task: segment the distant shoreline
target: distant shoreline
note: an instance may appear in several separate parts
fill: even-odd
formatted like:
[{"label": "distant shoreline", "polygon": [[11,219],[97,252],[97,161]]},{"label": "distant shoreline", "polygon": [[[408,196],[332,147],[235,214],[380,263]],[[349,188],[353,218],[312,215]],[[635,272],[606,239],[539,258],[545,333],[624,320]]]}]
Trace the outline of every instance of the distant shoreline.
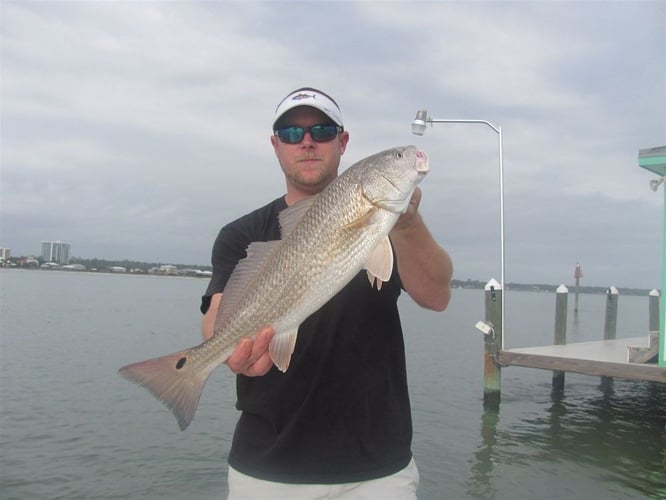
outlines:
[{"label": "distant shoreline", "polygon": [[[213,274],[210,270],[193,269],[192,267],[178,266],[168,266],[168,271],[161,271],[155,266],[148,270],[141,268],[125,269],[124,271],[112,268],[122,266],[111,266],[106,268],[82,269],[68,269],[61,267],[50,268],[34,267],[16,267],[0,267],[0,269],[24,270],[31,271],[91,273],[123,275],[145,275],[179,277],[208,278]],[[604,287],[600,286],[579,286],[579,294],[606,294],[610,286],[616,286],[621,295],[642,296],[647,296],[651,290],[647,289],[617,287],[615,284]],[[506,289],[511,292],[523,291],[545,293],[555,293],[560,285],[544,284],[527,284],[510,282],[506,284]],[[452,281],[452,289],[464,289],[483,290],[487,282],[476,280],[453,280]],[[566,285],[570,294],[575,292],[575,285]]]}]

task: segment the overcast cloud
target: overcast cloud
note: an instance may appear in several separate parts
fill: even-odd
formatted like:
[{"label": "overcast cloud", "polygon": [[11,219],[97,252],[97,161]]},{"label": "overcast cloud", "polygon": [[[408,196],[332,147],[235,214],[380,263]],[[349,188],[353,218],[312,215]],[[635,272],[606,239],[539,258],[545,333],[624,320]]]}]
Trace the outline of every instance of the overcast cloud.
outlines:
[{"label": "overcast cloud", "polygon": [[2,221],[0,246],[11,248],[13,255],[39,255],[41,240],[70,241],[73,256],[208,265],[213,241],[222,224],[285,193],[284,182],[269,142],[273,109],[287,92],[304,85],[319,87],[338,100],[351,138],[342,168],[368,155],[396,145],[414,144],[428,151],[432,173],[424,180],[422,210],[436,239],[452,253],[456,279],[499,279],[499,215],[497,134],[483,125],[434,125],[421,138],[411,134],[410,123],[417,109],[427,108],[433,118],[484,119],[503,128],[506,207],[506,282],[572,283],[575,263],[581,262],[587,285],[661,288],[663,192],[651,192],[647,183],[655,176],[638,167],[638,149],[666,145],[666,2],[590,2],[58,2],[2,1]]}]

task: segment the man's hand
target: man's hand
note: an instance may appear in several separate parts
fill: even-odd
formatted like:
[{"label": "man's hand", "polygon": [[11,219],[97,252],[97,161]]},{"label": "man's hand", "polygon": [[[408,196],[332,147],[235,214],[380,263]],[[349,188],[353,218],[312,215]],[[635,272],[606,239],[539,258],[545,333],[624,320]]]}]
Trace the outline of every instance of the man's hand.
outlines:
[{"label": "man's hand", "polygon": [[419,187],[416,187],[413,193],[408,206],[405,212],[400,216],[393,229],[393,230],[399,230],[408,228],[416,222],[416,217],[421,200],[422,193]]},{"label": "man's hand", "polygon": [[258,333],[254,339],[246,338],[240,341],[238,345],[226,362],[232,372],[252,377],[265,375],[271,368],[274,365],[268,351],[269,344],[273,337],[274,331],[272,327],[266,327]]}]

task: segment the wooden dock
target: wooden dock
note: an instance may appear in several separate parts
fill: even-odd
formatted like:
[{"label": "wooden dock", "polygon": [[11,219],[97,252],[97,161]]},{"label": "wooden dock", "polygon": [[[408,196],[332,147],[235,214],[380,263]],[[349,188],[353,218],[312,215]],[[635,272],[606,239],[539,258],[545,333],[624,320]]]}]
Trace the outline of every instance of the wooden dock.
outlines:
[{"label": "wooden dock", "polygon": [[484,404],[494,406],[500,403],[501,371],[504,367],[515,366],[540,369],[553,371],[553,389],[560,390],[564,389],[564,375],[568,372],[601,377],[609,382],[614,378],[622,378],[666,383],[666,366],[660,366],[656,361],[659,350],[659,294],[654,290],[649,297],[649,328],[644,337],[616,338],[618,292],[614,287],[608,288],[604,334],[604,340],[566,344],[567,307],[568,289],[562,285],[557,291],[555,309],[555,331],[553,345],[504,349],[504,339],[501,302],[503,290],[497,281],[492,280],[485,287],[485,321],[477,322],[477,328],[484,333]]}]

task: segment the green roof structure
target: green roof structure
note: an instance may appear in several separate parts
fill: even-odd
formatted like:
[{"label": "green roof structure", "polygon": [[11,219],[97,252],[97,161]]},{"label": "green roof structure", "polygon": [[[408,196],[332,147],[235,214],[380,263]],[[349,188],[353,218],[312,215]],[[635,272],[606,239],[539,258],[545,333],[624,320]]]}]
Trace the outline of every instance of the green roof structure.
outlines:
[{"label": "green roof structure", "polygon": [[639,150],[639,166],[648,170],[661,176],[666,176],[666,146],[659,147],[643,149]]}]

